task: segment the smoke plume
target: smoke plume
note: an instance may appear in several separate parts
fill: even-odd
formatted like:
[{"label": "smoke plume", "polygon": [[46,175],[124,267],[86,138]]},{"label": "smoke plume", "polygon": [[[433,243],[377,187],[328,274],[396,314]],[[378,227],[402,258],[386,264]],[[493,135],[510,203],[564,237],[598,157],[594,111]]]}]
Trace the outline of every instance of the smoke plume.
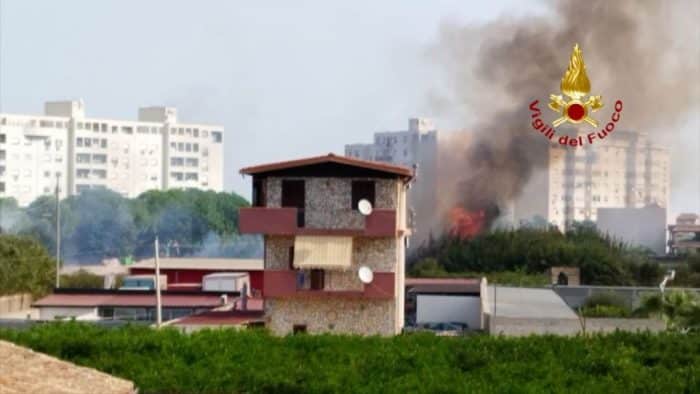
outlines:
[{"label": "smoke plume", "polygon": [[528,106],[534,99],[540,99],[540,107],[545,113],[549,93],[559,93],[559,83],[568,63],[573,45],[577,42],[581,46],[591,84],[591,94],[602,95],[605,107],[594,115],[604,125],[612,112],[614,101],[619,98],[624,102],[623,119],[618,126],[623,129],[648,132],[651,137],[659,136],[658,142],[670,141],[663,136],[672,136],[678,122],[699,106],[700,32],[696,24],[700,16],[700,4],[696,1],[594,1],[552,1],[546,16],[519,19],[506,18],[481,26],[443,25],[439,41],[429,52],[447,74],[447,96],[434,101],[439,113],[458,116],[462,124],[469,125],[469,133],[462,133],[469,143],[455,143],[453,136],[441,152],[441,170],[445,183],[442,216],[455,204],[470,212],[485,211],[490,224],[498,214],[498,207],[518,196],[535,171],[547,164],[542,159],[543,147],[547,147],[547,139],[530,128]]}]

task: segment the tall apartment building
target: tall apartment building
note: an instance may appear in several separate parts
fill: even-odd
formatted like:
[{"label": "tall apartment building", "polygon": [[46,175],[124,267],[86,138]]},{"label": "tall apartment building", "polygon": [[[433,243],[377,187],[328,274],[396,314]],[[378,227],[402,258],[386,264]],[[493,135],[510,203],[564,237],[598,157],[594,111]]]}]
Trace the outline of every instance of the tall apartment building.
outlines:
[{"label": "tall apartment building", "polygon": [[223,127],[216,125],[178,123],[176,108],[150,107],[139,109],[138,121],[86,118],[83,101],[46,102],[44,115],[0,114],[0,197],[13,197],[22,205],[27,205],[39,196],[54,193],[58,176],[61,198],[92,188],[109,188],[127,197],[134,197],[148,190],[174,188],[198,188],[219,191],[223,189]]},{"label": "tall apartment building", "polygon": [[574,221],[597,221],[597,208],[640,208],[651,204],[655,204],[665,209],[669,200],[670,186],[670,161],[669,150],[654,143],[645,132],[616,131],[612,136],[582,148],[563,147],[557,144],[543,145],[543,151],[533,154],[542,160],[539,167],[547,169],[534,175],[515,204],[515,215],[517,221],[528,220],[535,215],[540,215],[548,221],[562,229]]},{"label": "tall apartment building", "polygon": [[410,118],[408,130],[380,132],[374,133],[374,142],[370,144],[351,144],[345,145],[345,156],[361,159],[390,163],[416,169],[416,183],[408,193],[408,205],[413,213],[415,222],[413,226],[417,229],[417,239],[424,239],[428,234],[437,204],[437,171],[438,149],[438,133],[430,119],[422,118]]},{"label": "tall apartment building", "polygon": [[[243,168],[240,173],[253,176],[253,207],[240,209],[240,233],[264,234],[265,249],[263,283],[266,323],[272,332],[282,335],[300,331],[315,333],[329,332],[374,335],[393,335],[401,332],[404,320],[405,242],[410,232],[406,220],[406,190],[413,173],[409,168],[331,155]],[[374,209],[363,214],[357,209],[360,200],[368,200]],[[361,281],[358,274],[362,267],[372,270],[369,280]]]}]

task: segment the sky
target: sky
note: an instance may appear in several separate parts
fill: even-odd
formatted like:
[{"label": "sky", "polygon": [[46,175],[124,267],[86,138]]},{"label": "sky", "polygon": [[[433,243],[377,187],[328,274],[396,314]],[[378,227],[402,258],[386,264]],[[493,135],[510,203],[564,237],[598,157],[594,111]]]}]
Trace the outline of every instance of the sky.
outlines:
[{"label": "sky", "polygon": [[[42,113],[44,101],[83,98],[88,117],[136,119],[138,107],[154,105],[176,106],[181,122],[222,124],[225,129],[224,187],[249,197],[249,181],[237,173],[244,166],[331,152],[342,153],[345,143],[370,142],[375,131],[405,129],[410,116],[436,117],[438,127],[460,127],[432,113],[428,92],[441,73],[429,56],[429,47],[438,39],[441,23],[483,24],[505,15],[519,16],[546,12],[542,4],[515,0],[487,1],[440,0],[415,2],[397,0],[337,2],[319,1],[270,1],[248,2],[220,1],[77,1],[0,0],[0,111],[12,113]],[[700,187],[685,184],[682,208],[700,210]],[[698,194],[698,204],[686,197]]]}]

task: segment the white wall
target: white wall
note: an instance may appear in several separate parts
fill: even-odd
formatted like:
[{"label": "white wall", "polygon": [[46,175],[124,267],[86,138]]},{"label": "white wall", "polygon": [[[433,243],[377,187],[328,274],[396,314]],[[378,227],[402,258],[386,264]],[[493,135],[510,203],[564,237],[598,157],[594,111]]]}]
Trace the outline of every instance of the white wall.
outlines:
[{"label": "white wall", "polygon": [[476,296],[452,295],[417,295],[417,312],[416,321],[418,324],[432,322],[458,322],[468,324],[470,329],[479,329],[481,326],[481,306],[480,297]]},{"label": "white wall", "polygon": [[39,307],[39,318],[42,320],[53,320],[57,317],[74,317],[78,320],[99,320],[99,318],[96,307]]}]

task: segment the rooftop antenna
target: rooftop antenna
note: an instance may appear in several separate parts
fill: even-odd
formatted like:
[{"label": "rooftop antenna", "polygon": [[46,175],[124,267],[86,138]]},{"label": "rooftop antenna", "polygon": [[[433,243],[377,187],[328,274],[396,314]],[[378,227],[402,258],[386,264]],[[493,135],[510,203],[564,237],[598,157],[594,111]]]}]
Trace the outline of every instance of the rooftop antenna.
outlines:
[{"label": "rooftop antenna", "polygon": [[370,201],[366,199],[361,199],[358,203],[358,209],[360,213],[364,216],[368,216],[372,213],[373,209],[372,205]]},{"label": "rooftop antenna", "polygon": [[372,269],[366,266],[361,266],[358,271],[358,276],[361,282],[365,284],[370,284],[373,280],[373,273]]}]

